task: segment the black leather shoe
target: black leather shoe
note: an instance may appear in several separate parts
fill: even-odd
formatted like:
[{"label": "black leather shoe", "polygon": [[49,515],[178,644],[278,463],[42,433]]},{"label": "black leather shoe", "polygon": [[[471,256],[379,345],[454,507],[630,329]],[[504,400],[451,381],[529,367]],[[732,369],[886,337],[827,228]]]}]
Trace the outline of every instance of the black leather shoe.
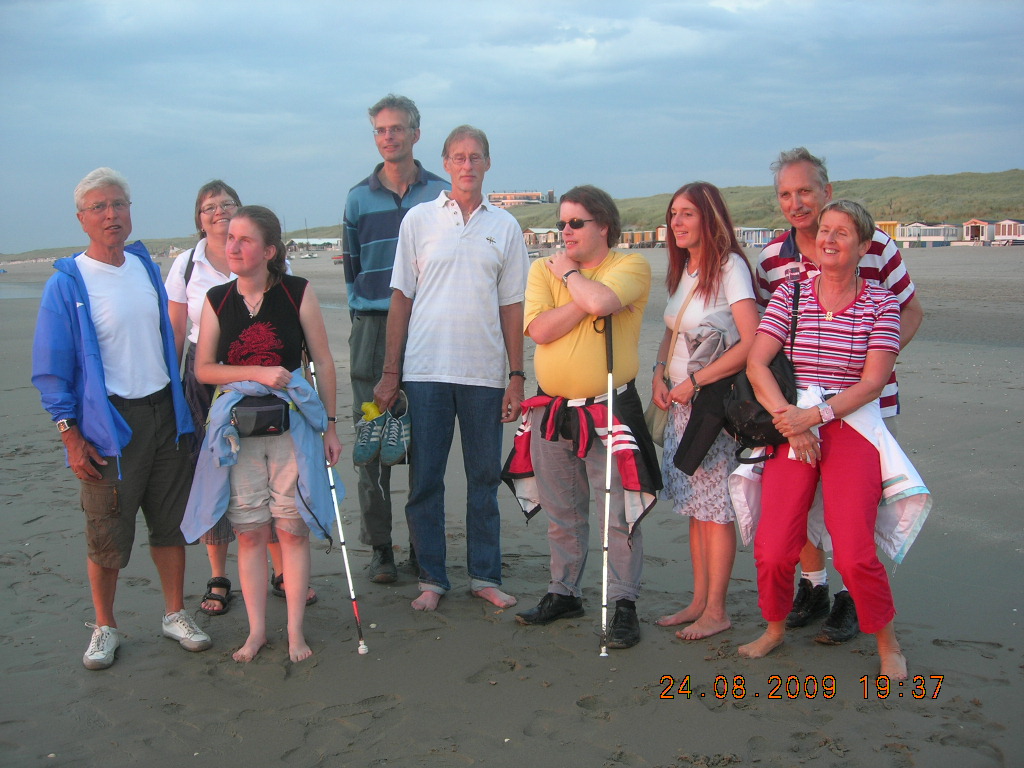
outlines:
[{"label": "black leather shoe", "polygon": [[575,597],[553,593],[547,593],[535,608],[516,614],[516,622],[525,625],[544,625],[559,619],[580,617],[584,615],[581,597]]},{"label": "black leather shoe", "polygon": [[856,636],[860,630],[855,605],[848,591],[844,590],[836,594],[831,612],[814,640],[819,643],[829,645],[837,645],[845,642]]},{"label": "black leather shoe", "polygon": [[791,612],[786,617],[786,627],[791,629],[805,626],[813,620],[829,614],[830,603],[827,583],[824,585],[812,586],[808,579],[801,578],[798,587]]},{"label": "black leather shoe", "polygon": [[389,545],[374,546],[369,571],[370,581],[376,583],[394,583],[397,578],[397,569],[395,564],[393,546]]},{"label": "black leather shoe", "polygon": [[615,613],[608,627],[607,647],[614,649],[625,649],[636,645],[640,640],[640,627],[635,605],[632,601],[621,600],[617,602]]}]

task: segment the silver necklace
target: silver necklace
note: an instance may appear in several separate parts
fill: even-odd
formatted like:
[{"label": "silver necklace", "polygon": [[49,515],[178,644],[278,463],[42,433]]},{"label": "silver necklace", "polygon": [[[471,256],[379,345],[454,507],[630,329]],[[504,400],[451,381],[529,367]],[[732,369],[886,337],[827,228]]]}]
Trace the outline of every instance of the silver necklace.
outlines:
[{"label": "silver necklace", "polygon": [[250,319],[254,318],[258,313],[263,301],[263,296],[262,293],[260,297],[254,304],[250,304],[243,294],[242,297],[243,301],[248,311]]}]

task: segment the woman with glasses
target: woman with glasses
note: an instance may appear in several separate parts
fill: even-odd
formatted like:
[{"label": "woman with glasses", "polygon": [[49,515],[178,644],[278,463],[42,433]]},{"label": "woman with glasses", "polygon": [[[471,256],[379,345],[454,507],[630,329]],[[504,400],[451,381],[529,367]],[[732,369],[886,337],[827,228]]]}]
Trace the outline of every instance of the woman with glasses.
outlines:
[{"label": "woman with glasses", "polygon": [[[195,346],[198,341],[202,308],[208,290],[234,278],[227,261],[226,249],[229,221],[240,206],[240,199],[235,189],[220,179],[205,183],[198,192],[195,204],[195,222],[200,239],[194,248],[179,255],[172,264],[165,282],[169,303],[169,313],[175,337],[179,361],[185,346],[187,324],[192,323],[187,338],[189,345],[184,357],[183,386],[193,417],[197,450],[203,439],[214,388],[197,381],[194,374]],[[227,547],[235,538],[227,518],[221,518],[217,525],[201,537],[201,541],[206,545],[212,573],[199,610],[209,615],[221,615],[229,611],[232,585],[226,574]],[[270,583],[275,595],[284,597],[280,547],[275,538],[269,546],[275,573]],[[316,602],[318,596],[310,587],[306,605]]]},{"label": "woman with glasses", "polygon": [[[664,498],[672,500],[675,512],[689,517],[689,542],[694,582],[692,600],[686,608],[655,620],[659,626],[687,625],[675,633],[680,640],[695,640],[713,635],[732,627],[725,604],[736,549],[735,514],[728,490],[728,476],[737,466],[737,442],[723,430],[717,434],[692,477],[682,472],[673,461],[677,450],[688,450],[680,444],[690,418],[695,418],[694,401],[701,389],[743,370],[757,327],[758,315],[755,303],[752,273],[736,239],[730,215],[719,189],[707,182],[693,182],[677,190],[667,210],[669,267],[665,281],[670,295],[664,315],[666,326],[654,368],[653,399],[658,407],[669,410],[663,457]],[[684,334],[712,322],[740,340],[702,367],[692,363]],[[722,397],[717,390],[706,391],[705,396]],[[670,353],[673,337],[677,340]]]}]

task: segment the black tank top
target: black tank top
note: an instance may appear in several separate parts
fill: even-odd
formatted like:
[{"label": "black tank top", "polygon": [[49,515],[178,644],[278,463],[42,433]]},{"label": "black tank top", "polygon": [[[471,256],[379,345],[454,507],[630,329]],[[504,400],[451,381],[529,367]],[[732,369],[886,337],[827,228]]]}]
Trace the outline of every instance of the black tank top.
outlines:
[{"label": "black tank top", "polygon": [[300,277],[285,275],[281,281],[264,294],[263,302],[254,318],[249,316],[249,311],[236,285],[236,280],[210,289],[207,296],[220,321],[220,335],[216,356],[219,363],[238,365],[280,366],[291,372],[300,367],[304,338],[299,316],[299,310],[308,281]]}]

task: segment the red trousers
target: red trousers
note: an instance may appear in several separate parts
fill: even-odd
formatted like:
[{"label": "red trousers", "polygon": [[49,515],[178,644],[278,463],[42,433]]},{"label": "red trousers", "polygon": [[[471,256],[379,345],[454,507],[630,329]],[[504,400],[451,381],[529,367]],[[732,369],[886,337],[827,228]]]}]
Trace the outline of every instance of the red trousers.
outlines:
[{"label": "red trousers", "polygon": [[782,446],[765,464],[762,480],[762,511],[755,538],[754,549],[760,608],[766,621],[783,621],[792,607],[795,569],[807,538],[807,517],[819,479],[822,487],[826,528],[832,537],[834,563],[854,601],[862,631],[871,634],[878,632],[894,618],[895,610],[887,574],[877,555],[873,534],[882,489],[879,456],[874,446],[854,429],[838,420],[821,427],[821,461],[814,466],[788,458],[789,446]]}]

